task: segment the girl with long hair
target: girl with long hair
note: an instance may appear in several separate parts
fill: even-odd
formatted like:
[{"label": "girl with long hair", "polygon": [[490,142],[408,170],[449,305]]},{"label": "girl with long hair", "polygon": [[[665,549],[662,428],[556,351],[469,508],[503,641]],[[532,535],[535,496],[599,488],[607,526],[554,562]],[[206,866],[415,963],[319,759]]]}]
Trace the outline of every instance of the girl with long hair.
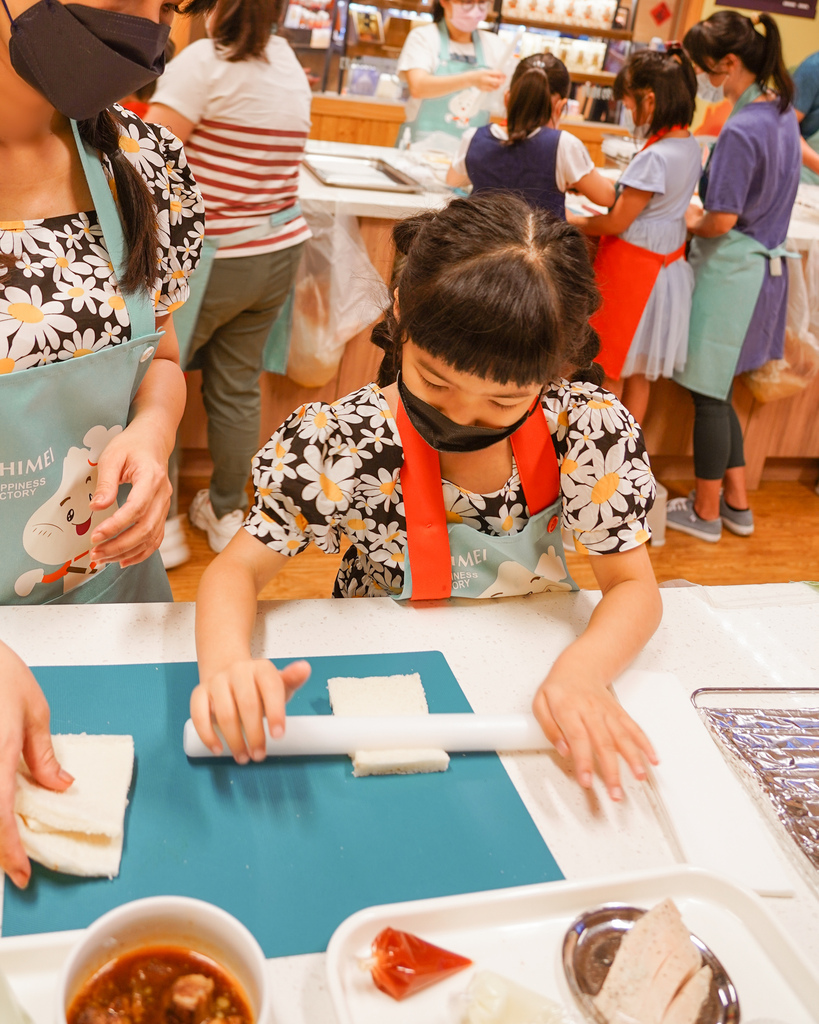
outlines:
[{"label": "girl with long hair", "polygon": [[780,36],[774,19],[763,13],[750,18],[732,10],[720,11],[690,29],[683,42],[694,63],[707,74],[713,86],[721,85],[733,109],[719,136],[700,183],[704,209],[692,205],[686,219],[693,238],[689,257],[695,276],[686,368],[674,377],[691,391],[695,407],[694,444],[695,492],[668,504],[668,526],[712,543],[720,540],[723,526],[741,536],[749,536],[755,529],[747,495],[742,432],[730,399],[734,376],[783,356],[788,288],[785,242],[800,174],[801,148],[798,123],[792,106],[793,84],[783,60]]},{"label": "girl with long hair", "polygon": [[548,210],[561,219],[565,218],[565,192],[571,189],[602,205],[610,206],[615,200],[614,186],[596,170],[581,140],[558,128],[570,89],[570,77],[565,65],[551,54],[536,54],[519,61],[504,100],[507,110],[507,128],[494,124],[466,131],[447,177],[447,184],[463,187],[471,183],[473,195],[490,190],[505,189],[520,195],[532,204]]}]

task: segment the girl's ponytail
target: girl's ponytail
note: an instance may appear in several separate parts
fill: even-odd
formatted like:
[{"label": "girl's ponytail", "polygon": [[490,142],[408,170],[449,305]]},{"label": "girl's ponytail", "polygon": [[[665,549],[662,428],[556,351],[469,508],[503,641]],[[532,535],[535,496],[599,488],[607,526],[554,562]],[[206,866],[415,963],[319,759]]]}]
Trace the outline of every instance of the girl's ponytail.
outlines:
[{"label": "girl's ponytail", "polygon": [[112,168],[117,201],[121,214],[128,256],[124,276],[118,283],[123,291],[134,291],[142,287],[152,290],[157,276],[158,248],[157,214],[151,193],[143,177],[128,160],[120,146],[120,119],[113,108],[103,111],[95,117],[78,122],[79,133],[86,144],[108,156]]},{"label": "girl's ponytail", "polygon": [[535,130],[547,124],[551,120],[553,112],[552,95],[564,98],[568,95],[570,80],[568,72],[562,62],[550,54],[535,54],[520,61],[512,77],[507,108],[507,130],[508,138],[505,144],[510,146],[523,141]]},{"label": "girl's ponytail", "polygon": [[[757,73],[757,82],[763,88],[772,80],[780,99],[779,106],[782,113],[793,101],[795,92],[794,83],[784,63],[780,32],[774,19],[768,13],[762,13],[752,19],[752,23],[764,26],[764,45],[761,68]],[[761,35],[755,28],[755,34]]]}]

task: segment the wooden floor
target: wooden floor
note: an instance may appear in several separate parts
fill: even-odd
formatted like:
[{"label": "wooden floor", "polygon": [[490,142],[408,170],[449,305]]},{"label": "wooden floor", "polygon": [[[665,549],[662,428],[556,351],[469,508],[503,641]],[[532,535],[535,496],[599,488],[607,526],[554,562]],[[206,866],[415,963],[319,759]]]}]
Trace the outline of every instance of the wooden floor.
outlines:
[{"label": "wooden floor", "polygon": [[[719,544],[709,544],[673,531],[667,531],[665,546],[648,546],[658,582],[682,579],[705,585],[735,585],[819,579],[819,497],[811,484],[789,481],[768,481],[752,494],[751,499],[757,529],[751,538],[741,538],[725,531]],[[312,547],[293,560],[262,592],[263,599],[301,599],[330,597],[340,556],[329,556]],[[168,572],[175,601],[194,601],[202,572],[213,556],[203,533],[188,526],[192,557],[189,563]],[[570,553],[569,569],[581,588],[596,588],[588,558]],[[180,509],[186,510],[196,491],[207,484],[207,478],[183,475],[180,480]],[[664,481],[671,497],[687,494],[693,481]]]}]

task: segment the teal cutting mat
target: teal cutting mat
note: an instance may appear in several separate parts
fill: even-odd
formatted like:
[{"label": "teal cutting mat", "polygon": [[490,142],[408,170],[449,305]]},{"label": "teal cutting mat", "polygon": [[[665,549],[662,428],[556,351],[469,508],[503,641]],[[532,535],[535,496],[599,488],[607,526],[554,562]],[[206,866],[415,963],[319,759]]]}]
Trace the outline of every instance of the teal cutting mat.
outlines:
[{"label": "teal cutting mat", "polygon": [[[158,894],[180,894],[209,900],[234,914],[254,932],[268,957],[324,951],[335,927],[354,911],[370,905],[555,880],[563,877],[496,754],[453,755],[448,772],[424,775],[354,778],[348,757],[268,759],[264,764],[239,767],[231,760],[188,761],[182,749],[182,731],[197,673],[194,663],[37,669],[33,670],[50,701],[53,732],[130,733],[135,737],[136,758],[120,875],[114,881],[61,876],[35,864],[29,888],[23,893],[6,881],[2,931],[7,936],[83,927],[114,906],[133,899]],[[310,658],[312,677],[292,698],[288,710],[295,714],[330,714],[326,682],[332,677],[420,673],[432,713],[472,710],[440,652]]]}]

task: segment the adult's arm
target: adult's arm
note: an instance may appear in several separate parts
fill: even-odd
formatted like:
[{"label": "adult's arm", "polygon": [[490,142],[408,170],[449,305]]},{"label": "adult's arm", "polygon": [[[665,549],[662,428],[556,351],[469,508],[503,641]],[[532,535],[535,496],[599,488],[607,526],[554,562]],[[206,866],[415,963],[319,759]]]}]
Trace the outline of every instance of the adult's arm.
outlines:
[{"label": "adult's arm", "polygon": [[31,868],[20,840],[14,816],[17,768],[21,754],[36,782],[52,790],[63,791],[71,785],[73,778],[59,766],[53,750],[49,726],[50,716],[47,702],[31,671],[13,650],[0,640],[0,777],[0,869],[8,874],[15,885],[23,889],[29,881]]},{"label": "adult's arm", "polygon": [[126,503],[100,525],[91,537],[93,560],[103,563],[118,562],[124,567],[143,561],[158,548],[163,536],[172,490],[168,475],[168,462],[185,405],[185,382],[179,363],[179,352],[171,314],[155,318],[157,330],[164,330],[151,365],[134,399],[131,420],[127,427],[110,442],[100,457],[97,487],[90,506],[94,509],[107,508],[114,502],[120,483],[130,483],[132,487]]},{"label": "adult's arm", "polygon": [[626,552],[590,556],[590,563],[603,594],[583,634],[561,653],[534,698],[533,710],[546,735],[562,756],[571,756],[578,781],[586,788],[591,788],[595,759],[599,765],[604,782],[612,799],[622,799],[618,757],[623,757],[636,778],[644,779],[646,774],[643,757],[656,764],[656,755],[647,737],[611,694],[610,685],[630,664],[655,632],[662,615],[662,603],[645,544]]},{"label": "adult's arm", "polygon": [[425,70],[414,68],[405,72],[410,94],[414,99],[429,99],[442,97],[473,87],[483,91],[490,92],[498,89],[504,84],[506,77],[504,73],[490,69],[474,69],[454,75],[435,75]]}]

